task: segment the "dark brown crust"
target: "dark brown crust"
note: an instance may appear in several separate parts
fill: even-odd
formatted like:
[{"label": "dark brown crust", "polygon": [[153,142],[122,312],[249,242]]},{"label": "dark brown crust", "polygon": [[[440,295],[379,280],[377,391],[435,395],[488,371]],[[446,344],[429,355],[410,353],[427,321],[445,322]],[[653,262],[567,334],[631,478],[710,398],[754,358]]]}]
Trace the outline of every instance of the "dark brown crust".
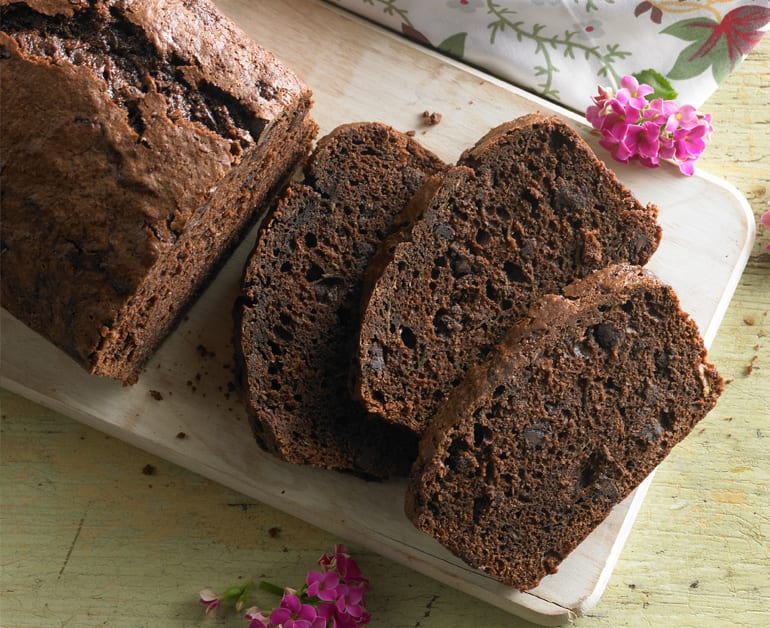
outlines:
[{"label": "dark brown crust", "polygon": [[267,450],[288,461],[378,477],[407,474],[416,454],[416,438],[411,432],[368,416],[348,393],[347,375],[359,318],[359,307],[363,272],[379,244],[392,228],[392,221],[427,176],[446,166],[408,136],[380,123],[355,123],[341,126],[320,140],[304,170],[304,182],[292,184],[260,230],[258,241],[245,270],[242,295],[236,307],[236,345],[244,376],[248,407],[257,441]]},{"label": "dark brown crust", "polygon": [[626,261],[644,265],[657,247],[661,235],[655,206],[642,207],[571,128],[555,118],[533,114],[494,129],[461,157],[460,165],[429,181],[402,217],[405,227],[387,241],[369,272],[354,379],[355,393],[372,413],[420,433],[443,397],[460,380],[469,366],[480,361],[535,298],[547,292],[557,292],[572,280],[611,263]]},{"label": "dark brown crust", "polygon": [[471,565],[521,590],[536,586],[542,577],[557,570],[558,564],[608,515],[611,508],[629,494],[714,405],[724,385],[715,368],[706,361],[706,351],[695,323],[684,314],[673,291],[640,267],[612,266],[595,273],[565,289],[564,296],[546,295],[533,305],[525,318],[511,328],[503,342],[484,364],[474,368],[448,398],[423,435],[407,493],[405,510],[412,522]]},{"label": "dark brown crust", "polygon": [[305,156],[318,129],[308,115],[312,93],[270,53],[257,46],[207,0],[127,3],[114,0],[78,3],[49,1],[3,3],[0,64],[4,83],[15,87],[2,93],[2,297],[2,306],[95,373],[133,383],[141,368],[264,207],[263,202],[283,184],[298,161]]}]

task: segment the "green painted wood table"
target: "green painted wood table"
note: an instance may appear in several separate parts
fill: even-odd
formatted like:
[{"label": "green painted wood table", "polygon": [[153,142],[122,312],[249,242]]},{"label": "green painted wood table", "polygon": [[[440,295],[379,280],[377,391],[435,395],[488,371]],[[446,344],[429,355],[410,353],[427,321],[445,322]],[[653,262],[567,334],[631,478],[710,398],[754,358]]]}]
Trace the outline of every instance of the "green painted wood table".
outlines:
[{"label": "green painted wood table", "polygon": [[[196,593],[206,585],[218,590],[250,580],[267,580],[282,585],[298,585],[321,553],[343,540],[316,527],[7,391],[1,391],[2,423],[0,492],[0,625],[5,627],[62,626],[243,626],[247,623],[235,612],[205,619]],[[659,468],[600,602],[575,622],[579,626],[761,626],[770,624],[770,417],[770,252],[765,249],[770,231],[759,227],[757,240],[712,347],[711,356],[728,383],[717,407]],[[770,205],[770,39],[766,38],[702,108],[713,114],[716,133],[699,166],[734,185],[747,198],[757,219]],[[369,604],[374,626],[527,626],[531,624],[353,543],[348,543],[372,585]],[[266,593],[256,593],[254,602],[266,606],[276,601]],[[692,282],[709,282],[709,276],[693,277]]]}]

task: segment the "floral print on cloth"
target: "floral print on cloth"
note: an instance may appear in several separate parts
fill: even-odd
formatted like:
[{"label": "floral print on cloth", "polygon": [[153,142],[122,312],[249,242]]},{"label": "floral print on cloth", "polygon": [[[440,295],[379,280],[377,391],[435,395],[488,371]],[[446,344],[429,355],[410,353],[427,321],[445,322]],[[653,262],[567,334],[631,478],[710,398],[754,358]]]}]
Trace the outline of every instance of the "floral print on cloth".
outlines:
[{"label": "floral print on cloth", "polygon": [[642,0],[331,0],[336,4],[396,31],[421,44],[432,47],[542,96],[582,112],[597,83],[617,90],[621,77],[651,68],[668,78],[682,100],[699,107],[760,40],[770,26],[770,0]]}]

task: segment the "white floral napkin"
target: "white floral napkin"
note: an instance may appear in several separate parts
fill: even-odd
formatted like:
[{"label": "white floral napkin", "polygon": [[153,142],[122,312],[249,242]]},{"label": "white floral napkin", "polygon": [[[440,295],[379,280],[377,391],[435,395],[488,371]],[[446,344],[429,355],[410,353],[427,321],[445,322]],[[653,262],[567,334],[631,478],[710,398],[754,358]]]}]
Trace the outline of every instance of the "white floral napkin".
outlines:
[{"label": "white floral napkin", "polygon": [[589,105],[598,85],[618,88],[622,76],[651,68],[666,77],[680,96],[678,100],[699,107],[760,40],[770,26],[770,0],[499,0],[332,0],[335,4],[399,32],[413,40],[437,49],[528,90],[581,112]]}]

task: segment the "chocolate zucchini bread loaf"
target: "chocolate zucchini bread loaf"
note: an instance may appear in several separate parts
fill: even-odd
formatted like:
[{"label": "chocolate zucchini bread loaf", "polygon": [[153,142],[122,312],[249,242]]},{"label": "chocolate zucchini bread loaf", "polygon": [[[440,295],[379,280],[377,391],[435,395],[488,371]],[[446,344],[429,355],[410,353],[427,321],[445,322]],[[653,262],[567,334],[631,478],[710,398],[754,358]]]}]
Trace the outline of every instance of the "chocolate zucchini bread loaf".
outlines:
[{"label": "chocolate zucchini bread loaf", "polygon": [[377,247],[389,232],[393,220],[426,177],[446,167],[439,159],[405,135],[379,123],[360,123],[341,126],[320,141],[304,170],[304,183],[292,183],[262,228],[245,272],[241,297],[236,306],[236,348],[244,375],[248,409],[256,437],[263,448],[291,462],[348,471],[369,476],[406,475],[416,454],[416,437],[406,429],[370,418],[350,397],[347,378],[358,323],[362,275]]},{"label": "chocolate zucchini bread loaf", "polygon": [[642,207],[605,167],[575,131],[556,118],[532,114],[495,128],[462,156],[459,166],[430,179],[407,209],[404,220],[409,224],[386,242],[372,264],[361,324],[354,389],[370,412],[420,433],[446,394],[460,381],[468,367],[479,362],[539,295],[559,292],[569,282],[616,261],[644,264],[658,246],[661,235],[655,206]]},{"label": "chocolate zucchini bread loaf", "polygon": [[297,164],[308,152],[318,128],[308,115],[312,92],[285,66],[246,36],[208,0],[133,0],[59,0],[16,2],[1,2],[0,67],[2,86],[0,133],[2,204],[2,305],[16,317],[60,347],[93,373],[133,383],[142,367],[271,196],[286,181]]},{"label": "chocolate zucchini bread loaf", "polygon": [[607,516],[611,508],[629,494],[714,405],[723,388],[720,376],[706,360],[706,351],[694,322],[682,312],[674,292],[640,267],[617,265],[596,272],[565,289],[564,296],[547,295],[535,303],[523,320],[513,326],[499,347],[450,394],[424,433],[407,493],[406,513],[416,526],[439,541],[467,563],[519,589],[533,588],[544,575],[555,572],[559,563]]}]

